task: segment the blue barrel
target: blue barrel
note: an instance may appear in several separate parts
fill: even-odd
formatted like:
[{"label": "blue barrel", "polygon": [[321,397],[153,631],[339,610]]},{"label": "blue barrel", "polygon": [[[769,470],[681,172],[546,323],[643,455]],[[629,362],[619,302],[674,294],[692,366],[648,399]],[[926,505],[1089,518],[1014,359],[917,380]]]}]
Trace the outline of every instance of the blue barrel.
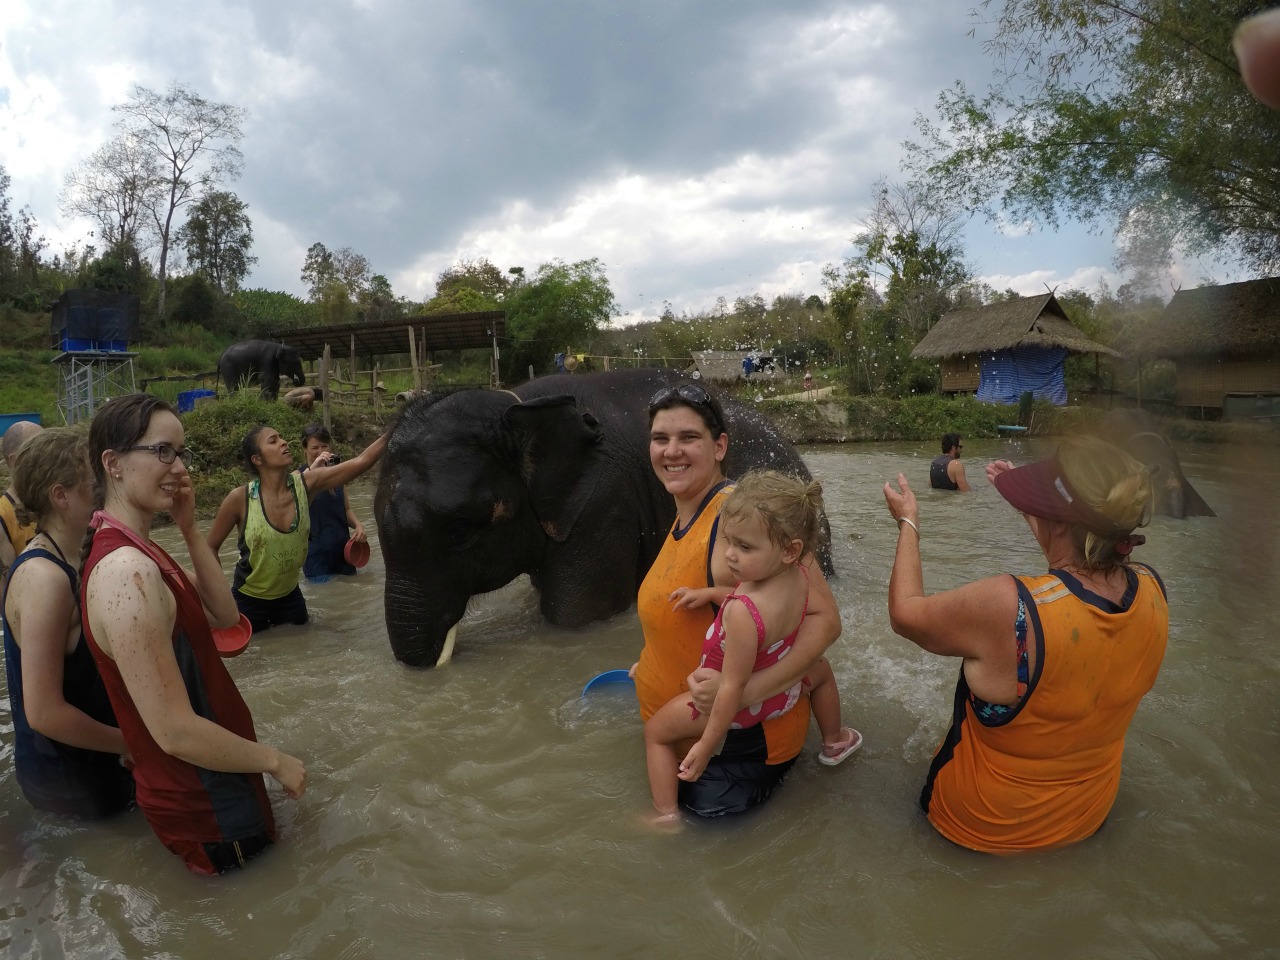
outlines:
[{"label": "blue barrel", "polygon": [[41,414],[38,412],[25,412],[27,413],[0,414],[0,436],[10,427],[19,422],[25,421],[29,421],[39,425],[41,422]]},{"label": "blue barrel", "polygon": [[197,389],[188,391],[180,392],[177,397],[177,408],[179,413],[193,412],[197,399],[204,397],[215,396],[215,391],[207,389]]}]

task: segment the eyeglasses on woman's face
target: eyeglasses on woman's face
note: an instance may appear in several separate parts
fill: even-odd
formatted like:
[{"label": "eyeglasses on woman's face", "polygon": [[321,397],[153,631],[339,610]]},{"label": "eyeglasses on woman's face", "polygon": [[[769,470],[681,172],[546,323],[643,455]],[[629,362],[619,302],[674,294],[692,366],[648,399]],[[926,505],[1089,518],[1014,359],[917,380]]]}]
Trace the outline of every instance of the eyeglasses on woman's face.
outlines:
[{"label": "eyeglasses on woman's face", "polygon": [[190,467],[194,457],[193,451],[188,448],[179,449],[167,443],[159,443],[147,445],[138,445],[126,448],[123,453],[138,451],[154,452],[162,464],[172,464],[179,458],[185,466]]}]

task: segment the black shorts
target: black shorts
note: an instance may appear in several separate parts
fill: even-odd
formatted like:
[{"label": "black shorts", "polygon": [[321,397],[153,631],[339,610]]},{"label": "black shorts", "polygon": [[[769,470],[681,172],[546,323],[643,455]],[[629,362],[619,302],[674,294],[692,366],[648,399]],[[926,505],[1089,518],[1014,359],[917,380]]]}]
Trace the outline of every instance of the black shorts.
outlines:
[{"label": "black shorts", "polygon": [[231,869],[244,867],[247,862],[262,853],[273,841],[265,832],[245,839],[202,844],[210,865],[217,874],[222,874]]},{"label": "black shorts", "polygon": [[794,764],[795,758],[776,764],[767,764],[768,749],[762,725],[742,730],[731,730],[720,754],[712,759],[701,778],[692,784],[681,780],[678,787],[678,801],[682,808],[698,817],[709,818],[746,812],[766,801]]},{"label": "black shorts", "polygon": [[233,594],[239,611],[247,617],[255,634],[265,631],[274,625],[289,624],[305,624],[310,617],[300,586],[296,586],[291,592],[281,597],[269,600],[252,597],[242,593],[238,587],[233,587]]}]

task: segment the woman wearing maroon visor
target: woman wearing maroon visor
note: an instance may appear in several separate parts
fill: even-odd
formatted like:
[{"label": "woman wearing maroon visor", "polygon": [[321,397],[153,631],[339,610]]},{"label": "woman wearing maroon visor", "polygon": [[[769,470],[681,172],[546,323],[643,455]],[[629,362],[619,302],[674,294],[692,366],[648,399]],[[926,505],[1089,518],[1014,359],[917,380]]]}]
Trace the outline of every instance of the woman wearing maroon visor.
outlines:
[{"label": "woman wearing maroon visor", "polygon": [[903,474],[884,487],[885,499],[900,529],[888,600],[892,629],[931,653],[962,658],[951,728],[934,757],[920,801],[933,827],[953,842],[983,852],[1007,852],[1063,846],[1088,837],[1103,824],[1117,793],[1126,731],[1141,699],[1156,681],[1168,634],[1168,610],[1163,583],[1150,567],[1130,561],[1130,551],[1145,540],[1133,530],[1149,521],[1153,491],[1145,468],[1118,448],[1095,438],[1066,439],[1052,458],[1021,467],[1000,460],[987,467],[988,480],[1023,515],[1048,563],[1048,574],[990,577],[935,595],[925,594],[920,557],[921,527],[917,502]]}]

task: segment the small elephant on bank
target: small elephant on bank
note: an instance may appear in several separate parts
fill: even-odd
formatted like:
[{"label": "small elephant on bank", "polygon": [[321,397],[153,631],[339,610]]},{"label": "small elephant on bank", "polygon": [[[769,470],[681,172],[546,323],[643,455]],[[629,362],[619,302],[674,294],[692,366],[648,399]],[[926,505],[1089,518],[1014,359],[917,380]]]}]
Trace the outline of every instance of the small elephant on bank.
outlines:
[{"label": "small elephant on bank", "polygon": [[1156,418],[1150,413],[1141,409],[1117,409],[1109,412],[1099,424],[1102,437],[1119,446],[1149,469],[1155,498],[1154,508],[1156,513],[1176,519],[1199,516],[1212,516],[1216,515],[1184,475],[1177,455]]},{"label": "small elephant on bank", "polygon": [[273,401],[278,397],[280,377],[287,375],[296,388],[305,385],[305,376],[300,355],[296,348],[271,341],[250,340],[234,343],[225,350],[218,362],[217,370],[229,394],[234,393],[244,384],[260,384],[262,396]]}]

